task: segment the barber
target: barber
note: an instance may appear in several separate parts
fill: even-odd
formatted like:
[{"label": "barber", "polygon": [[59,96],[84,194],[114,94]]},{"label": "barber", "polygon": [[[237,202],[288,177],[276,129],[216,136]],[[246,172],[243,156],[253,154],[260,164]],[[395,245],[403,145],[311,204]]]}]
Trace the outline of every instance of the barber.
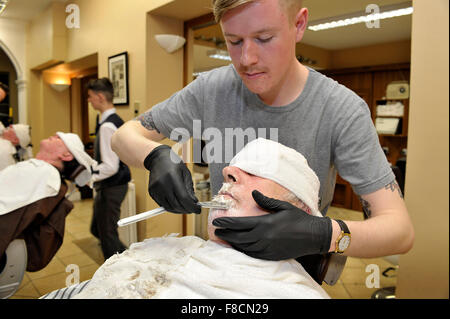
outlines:
[{"label": "barber", "polygon": [[[113,136],[113,148],[125,163],[150,170],[149,193],[158,204],[175,213],[199,213],[200,209],[196,204],[190,173],[183,162],[171,161],[175,156],[169,147],[158,143],[165,137],[170,137],[173,130],[184,128],[193,133],[193,120],[201,120],[202,128],[214,127],[224,133],[227,128],[277,128],[279,142],[303,154],[320,179],[320,210],[325,215],[333,197],[337,172],[350,183],[359,196],[368,219],[363,221],[340,221],[311,216],[287,203],[269,198],[255,191],[253,197],[260,207],[274,214],[256,217],[215,218],[216,235],[250,256],[263,259],[278,260],[331,252],[366,258],[405,253],[411,249],[414,238],[413,227],[395,177],[383,153],[366,103],[353,92],[315,71],[302,65],[295,57],[296,43],[302,39],[308,21],[308,9],[301,7],[301,1],[275,0],[238,1],[213,0],[214,14],[222,28],[233,65],[214,70],[198,78],[183,89],[132,121],[126,123]],[[210,163],[212,192],[216,194],[220,186],[221,172],[226,163]]]},{"label": "barber", "polygon": [[99,164],[95,170],[91,180],[96,191],[94,202],[94,212],[91,224],[91,233],[96,237],[100,239],[102,250],[105,260],[117,253],[121,253],[127,248],[119,239],[117,222],[120,218],[120,210],[121,204],[125,197],[128,189],[128,182],[132,179],[128,166],[123,163],[111,148],[111,138],[115,131],[123,124],[123,120],[117,114],[113,104],[114,90],[112,83],[108,78],[92,79],[87,85],[88,99],[94,109],[100,112],[100,117],[97,117],[96,137],[94,145],[94,158]]}]

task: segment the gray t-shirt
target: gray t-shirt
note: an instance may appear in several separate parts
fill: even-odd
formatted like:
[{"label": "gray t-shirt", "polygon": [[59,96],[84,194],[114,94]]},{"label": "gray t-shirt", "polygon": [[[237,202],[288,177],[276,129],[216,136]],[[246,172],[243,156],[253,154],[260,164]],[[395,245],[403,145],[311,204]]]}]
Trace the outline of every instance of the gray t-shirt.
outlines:
[{"label": "gray t-shirt", "polygon": [[[211,71],[199,77],[183,89],[155,106],[139,117],[144,126],[149,129],[156,129],[167,137],[180,142],[181,137],[202,137],[206,143],[204,153],[210,155],[204,160],[209,163],[212,193],[216,195],[223,182],[222,170],[245,144],[258,137],[269,138],[299,151],[307,160],[309,165],[320,179],[319,206],[321,212],[325,214],[333,198],[337,172],[351,184],[355,193],[361,195],[373,192],[392,182],[395,178],[380,145],[367,104],[352,91],[311,68],[303,91],[295,101],[283,107],[274,107],[264,104],[257,95],[248,90],[231,64]],[[199,162],[199,154],[194,152],[194,162]],[[220,151],[217,145],[223,146]]]}]

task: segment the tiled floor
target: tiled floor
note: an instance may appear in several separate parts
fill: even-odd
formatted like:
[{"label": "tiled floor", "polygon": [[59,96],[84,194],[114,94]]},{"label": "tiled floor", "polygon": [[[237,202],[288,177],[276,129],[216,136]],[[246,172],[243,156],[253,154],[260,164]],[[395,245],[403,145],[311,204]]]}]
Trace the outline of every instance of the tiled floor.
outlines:
[{"label": "tiled floor", "polygon": [[[79,282],[89,279],[103,262],[103,257],[98,240],[90,234],[89,229],[92,213],[92,200],[74,201],[74,208],[67,218],[64,243],[47,267],[37,272],[27,272],[18,291],[10,298],[21,299],[31,299],[38,298],[49,292],[66,286],[66,280],[71,284],[70,280],[75,274],[69,265],[77,265],[79,272]],[[323,283],[324,288],[332,298],[345,299],[368,299],[378,288],[367,288],[366,280],[374,271],[365,272],[368,265],[378,265],[380,272],[380,287],[396,286],[396,278],[387,278],[381,275],[384,270],[392,265],[383,259],[370,259],[348,258],[345,268],[338,282],[333,287]],[[347,220],[362,220],[362,213],[332,207],[329,211],[329,217]]]}]

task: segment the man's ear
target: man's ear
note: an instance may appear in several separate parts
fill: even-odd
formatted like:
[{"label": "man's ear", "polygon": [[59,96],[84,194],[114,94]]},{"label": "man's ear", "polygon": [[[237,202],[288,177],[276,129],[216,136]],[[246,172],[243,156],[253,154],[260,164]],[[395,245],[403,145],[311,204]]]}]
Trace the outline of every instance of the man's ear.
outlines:
[{"label": "man's ear", "polygon": [[63,161],[69,161],[73,160],[74,157],[73,157],[72,153],[68,152],[65,152],[58,157]]},{"label": "man's ear", "polygon": [[104,104],[107,100],[104,93],[100,92],[96,93],[98,94],[98,97],[101,103]]},{"label": "man's ear", "polygon": [[301,8],[297,14],[295,18],[295,25],[297,30],[296,33],[296,41],[297,43],[301,41],[303,37],[305,31],[306,31],[308,19],[308,9],[306,8]]}]

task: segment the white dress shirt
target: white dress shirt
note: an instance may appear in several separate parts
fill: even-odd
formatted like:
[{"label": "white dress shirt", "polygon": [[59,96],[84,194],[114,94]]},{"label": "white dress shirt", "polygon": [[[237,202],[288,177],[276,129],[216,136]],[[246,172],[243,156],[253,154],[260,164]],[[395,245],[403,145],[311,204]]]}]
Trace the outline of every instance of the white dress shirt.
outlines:
[{"label": "white dress shirt", "polygon": [[[108,178],[112,176],[118,172],[119,168],[119,158],[116,153],[112,150],[111,145],[111,140],[112,136],[117,129],[113,123],[109,122],[100,126],[99,132],[100,136],[100,146],[101,162],[103,162],[96,167],[97,174],[93,174],[92,179],[93,182],[97,182]],[[99,120],[99,124],[101,124],[112,114],[116,113],[116,109],[112,108],[102,113]]]}]

